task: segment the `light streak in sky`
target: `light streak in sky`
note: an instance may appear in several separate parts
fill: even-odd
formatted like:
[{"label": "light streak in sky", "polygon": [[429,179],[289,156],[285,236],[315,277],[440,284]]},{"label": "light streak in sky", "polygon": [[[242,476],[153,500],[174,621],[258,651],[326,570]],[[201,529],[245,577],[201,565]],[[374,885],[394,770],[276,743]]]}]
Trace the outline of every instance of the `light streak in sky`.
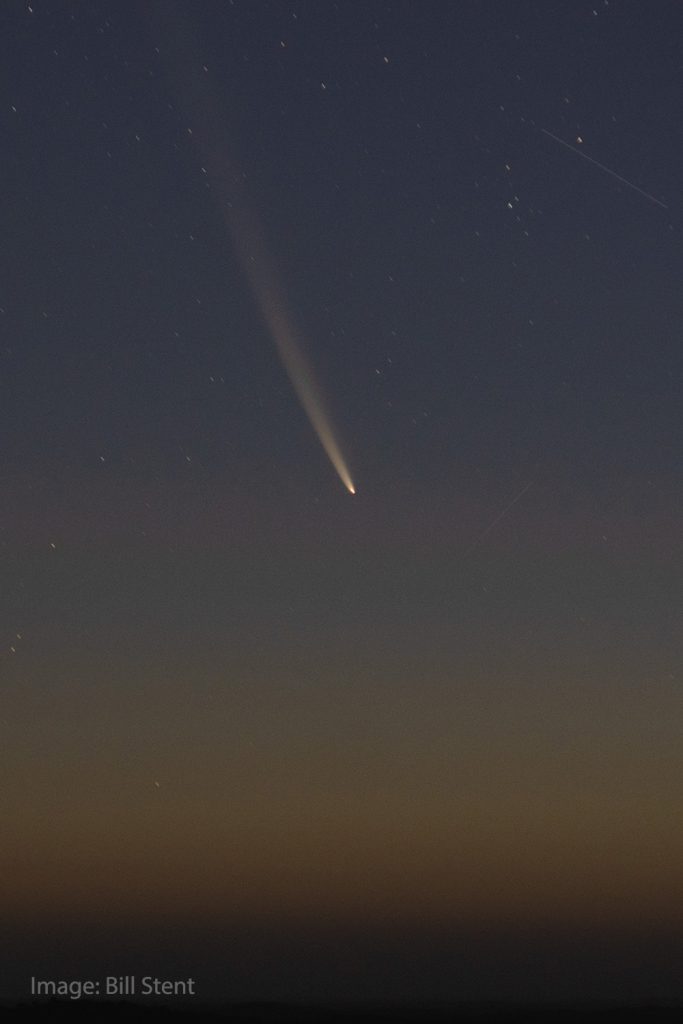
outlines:
[{"label": "light streak in sky", "polygon": [[540,128],[541,132],[547,136],[607,173],[622,183],[640,194],[652,202],[665,209],[669,209],[665,204],[633,183],[588,155],[586,153],[543,128]]},{"label": "light streak in sky", "polygon": [[286,373],[315,433],[344,486],[351,495],[355,494],[356,490],[314,373],[297,338],[293,319],[287,308],[285,296],[275,269],[266,249],[259,226],[250,211],[244,208],[238,213],[232,205],[222,203],[225,220],[236,250],[240,256],[243,268]]},{"label": "light streak in sky", "polygon": [[312,371],[294,335],[291,319],[283,310],[281,304],[276,301],[277,292],[258,285],[253,270],[248,275],[252,280],[252,287],[261,307],[262,314],[277,348],[278,353],[292,385],[324,450],[342,482],[351,495],[356,493],[347,465],[335,435]]},{"label": "light streak in sky", "polygon": [[481,533],[470,546],[467,550],[468,553],[480,543],[509,512],[512,508],[526,493],[532,485],[533,481],[530,481],[505,507]]},{"label": "light streak in sky", "polygon": [[197,68],[208,70],[191,44],[193,34],[180,5],[163,2],[152,6],[157,30],[164,44],[164,52],[177,77],[179,105],[189,132],[198,147],[207,179],[219,203],[225,225],[264,321],[274,342],[279,357],[307,418],[341,481],[350,494],[357,493],[349,469],[313,371],[305,357],[299,334],[288,310],[280,274],[270,256],[259,221],[247,194],[245,171],[226,128],[226,119],[204,74],[199,74]]}]

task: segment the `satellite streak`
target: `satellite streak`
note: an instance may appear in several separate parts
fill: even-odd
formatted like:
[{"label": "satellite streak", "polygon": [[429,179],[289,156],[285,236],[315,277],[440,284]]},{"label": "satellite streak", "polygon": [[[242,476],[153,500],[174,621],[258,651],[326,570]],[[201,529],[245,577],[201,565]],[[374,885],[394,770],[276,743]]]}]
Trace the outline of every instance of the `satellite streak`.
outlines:
[{"label": "satellite streak", "polygon": [[466,553],[470,553],[494,528],[508,513],[512,508],[524,495],[532,485],[533,481],[529,481],[525,486],[481,533],[470,546]]},{"label": "satellite streak", "polygon": [[557,142],[607,173],[622,183],[640,194],[652,202],[665,209],[669,209],[666,205],[655,197],[598,161],[588,155],[576,147],[543,128],[540,128],[541,132]]}]

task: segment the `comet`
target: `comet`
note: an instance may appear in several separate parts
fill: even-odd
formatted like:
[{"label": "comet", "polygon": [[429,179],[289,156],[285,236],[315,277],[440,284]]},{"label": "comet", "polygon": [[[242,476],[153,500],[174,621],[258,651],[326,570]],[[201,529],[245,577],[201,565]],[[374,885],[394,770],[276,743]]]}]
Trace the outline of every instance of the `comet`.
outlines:
[{"label": "comet", "polygon": [[236,249],[240,254],[244,271],[292,387],[325,453],[347,491],[353,495],[357,492],[314,372],[299,341],[293,317],[287,307],[286,297],[257,223],[250,212],[245,209],[239,214],[229,208],[226,219]]},{"label": "comet", "polygon": [[341,445],[312,367],[305,356],[300,333],[288,308],[280,273],[273,260],[262,228],[247,194],[245,167],[225,127],[226,120],[209,85],[206,66],[190,44],[192,34],[180,6],[165,2],[152,5],[156,26],[164,46],[164,55],[177,75],[180,112],[202,159],[202,170],[218,203],[226,229],[263,320],[273,340],[277,353],[294,391],[323,449],[346,490],[354,496],[356,491]]},{"label": "comet", "polygon": [[225,218],[236,250],[240,253],[243,268],[264,321],[274,342],[277,352],[295,393],[325,453],[347,491],[354,496],[356,492],[353,481],[312,367],[304,354],[280,281],[254,218],[245,210],[243,216],[237,216],[229,206]]},{"label": "comet", "polygon": [[323,449],[344,486],[350,494],[355,495],[356,490],[334,429],[312,369],[308,364],[301,347],[297,342],[290,318],[280,311],[272,309],[268,294],[254,290],[264,319],[268,326],[282,364],[296,394]]}]

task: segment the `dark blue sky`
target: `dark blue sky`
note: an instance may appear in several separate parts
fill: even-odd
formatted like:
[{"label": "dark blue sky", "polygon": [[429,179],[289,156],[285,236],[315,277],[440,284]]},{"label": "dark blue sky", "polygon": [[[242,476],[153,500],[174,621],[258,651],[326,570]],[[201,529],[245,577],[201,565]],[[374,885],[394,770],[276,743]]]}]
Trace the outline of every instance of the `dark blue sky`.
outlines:
[{"label": "dark blue sky", "polygon": [[[661,459],[677,413],[677,168],[680,104],[674,39],[678,5],[661,3],[647,19],[638,5],[528,4],[433,4],[426,14],[414,3],[391,6],[202,4],[190,50],[203,58],[224,124],[211,126],[217,146],[231,146],[220,130],[238,138],[252,192],[315,363],[369,474],[379,473],[394,451],[407,471],[434,484],[451,460],[503,459],[526,470],[539,459],[600,454],[632,463],[634,444]],[[143,5],[38,5],[32,15],[20,4],[6,6],[8,101],[3,116],[7,151],[5,313],[3,432],[16,461],[66,459],[90,470],[100,454],[125,468],[137,447],[171,471],[182,471],[186,450],[212,469],[261,451],[291,462],[308,459],[296,426],[301,417],[247,293],[197,153],[181,122],[174,69],[165,64]],[[573,143],[580,134],[586,153],[668,203],[666,212],[541,134],[542,127]],[[279,433],[284,452],[267,448]]]}]

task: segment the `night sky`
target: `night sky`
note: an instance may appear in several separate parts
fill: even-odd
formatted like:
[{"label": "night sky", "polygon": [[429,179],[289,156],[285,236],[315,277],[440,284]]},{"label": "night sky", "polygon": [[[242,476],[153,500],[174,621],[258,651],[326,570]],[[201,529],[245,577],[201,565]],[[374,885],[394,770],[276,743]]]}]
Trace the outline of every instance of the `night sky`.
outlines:
[{"label": "night sky", "polygon": [[124,972],[195,978],[201,998],[683,998],[683,560],[682,556],[683,10],[678,0],[232,0],[20,0],[4,0],[0,13],[2,173],[0,275],[0,996],[27,998],[30,977],[83,979]]}]

